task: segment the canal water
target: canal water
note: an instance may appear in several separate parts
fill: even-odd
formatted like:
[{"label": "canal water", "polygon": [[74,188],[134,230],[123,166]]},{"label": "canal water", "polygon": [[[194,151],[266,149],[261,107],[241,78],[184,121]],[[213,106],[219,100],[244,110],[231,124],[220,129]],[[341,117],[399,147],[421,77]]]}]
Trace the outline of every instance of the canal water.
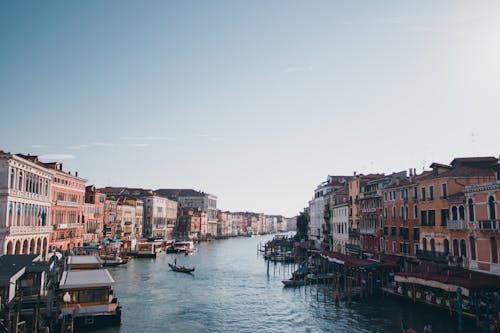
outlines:
[{"label": "canal water", "polygon": [[[153,259],[134,259],[125,266],[109,269],[116,282],[115,290],[123,307],[122,326],[105,332],[357,332],[400,332],[401,319],[420,333],[426,321],[432,324],[433,332],[457,332],[457,319],[450,317],[447,312],[413,304],[407,301],[390,298],[378,298],[362,302],[354,302],[349,309],[342,303],[335,305],[330,292],[325,295],[320,287],[283,288],[281,280],[290,276],[290,265],[271,264],[268,275],[265,260],[257,254],[257,245],[269,240],[272,236],[259,236],[251,238],[241,237],[197,245],[198,251],[191,256],[170,254]],[[197,267],[193,275],[173,272],[168,268],[167,262],[173,262],[176,257],[178,264]],[[466,323],[463,332],[476,332],[472,325]]]}]

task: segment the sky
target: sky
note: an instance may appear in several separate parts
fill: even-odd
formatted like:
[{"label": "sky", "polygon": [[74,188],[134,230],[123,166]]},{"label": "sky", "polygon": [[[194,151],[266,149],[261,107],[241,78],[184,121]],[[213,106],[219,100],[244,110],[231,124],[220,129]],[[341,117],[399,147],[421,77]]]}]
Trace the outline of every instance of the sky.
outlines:
[{"label": "sky", "polygon": [[44,161],[62,161],[66,171],[76,171],[92,185],[153,188],[191,188],[217,195],[219,209],[294,216],[307,205],[316,186],[330,175],[379,172],[389,173],[414,168],[420,171],[434,162],[448,163],[455,157],[500,155],[500,1],[240,1],[96,1],[0,1],[0,151],[38,155]]}]

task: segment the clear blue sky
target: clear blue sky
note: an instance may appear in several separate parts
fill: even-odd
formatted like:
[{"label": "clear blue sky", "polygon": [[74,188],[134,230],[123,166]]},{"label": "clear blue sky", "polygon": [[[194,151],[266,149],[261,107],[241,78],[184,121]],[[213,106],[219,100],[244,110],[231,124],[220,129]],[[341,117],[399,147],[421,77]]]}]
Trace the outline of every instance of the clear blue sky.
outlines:
[{"label": "clear blue sky", "polygon": [[486,1],[122,1],[1,1],[0,6],[0,108],[1,114],[0,149],[17,153],[41,154],[45,160],[62,160],[67,171],[77,171],[96,186],[178,187],[199,189],[218,195],[221,209],[248,210],[292,216],[306,206],[315,186],[331,174],[343,174],[397,171],[414,167],[420,170],[434,161],[448,163],[454,156],[493,155],[500,154],[500,1]]}]

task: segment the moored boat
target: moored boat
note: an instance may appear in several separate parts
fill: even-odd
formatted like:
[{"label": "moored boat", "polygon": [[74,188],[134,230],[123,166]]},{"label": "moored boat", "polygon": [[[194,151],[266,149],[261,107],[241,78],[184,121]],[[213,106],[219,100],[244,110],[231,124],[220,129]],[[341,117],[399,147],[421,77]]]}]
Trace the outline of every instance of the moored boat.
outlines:
[{"label": "moored boat", "polygon": [[298,279],[294,279],[293,278],[286,280],[282,280],[282,282],[284,285],[284,287],[290,287],[301,286],[306,284],[306,280],[302,279],[303,280]]},{"label": "moored boat", "polygon": [[176,241],[173,246],[173,250],[178,253],[181,252],[190,253],[194,251],[194,242],[192,241]]}]

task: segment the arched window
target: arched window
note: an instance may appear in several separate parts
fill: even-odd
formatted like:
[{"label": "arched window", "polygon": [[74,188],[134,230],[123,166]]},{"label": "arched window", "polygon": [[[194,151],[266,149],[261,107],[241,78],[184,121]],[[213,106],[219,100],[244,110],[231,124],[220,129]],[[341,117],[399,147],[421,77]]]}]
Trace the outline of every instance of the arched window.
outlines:
[{"label": "arched window", "polygon": [[449,245],[449,241],[448,239],[444,239],[443,246],[444,244],[444,252],[447,256],[449,253],[449,249],[450,251]]},{"label": "arched window", "polygon": [[44,194],[45,196],[49,196],[49,187],[48,180],[46,180],[45,185],[45,192]]},{"label": "arched window", "polygon": [[464,239],[463,238],[460,242],[460,246],[461,256],[463,257],[467,257],[466,243]]},{"label": "arched window", "polygon": [[427,242],[426,238],[423,238],[422,242],[423,240],[423,250],[426,251],[427,251]]},{"label": "arched window", "polygon": [[459,256],[459,241],[456,239],[454,239],[453,242],[453,256]]},{"label": "arched window", "polygon": [[476,242],[475,238],[471,236],[469,240],[470,240],[470,256],[472,260],[476,260]]},{"label": "arched window", "polygon": [[434,252],[436,251],[435,246],[435,240],[432,238],[430,242],[431,250],[431,252],[435,253]]},{"label": "arched window", "polygon": [[463,205],[460,205],[459,208],[459,218],[460,220],[464,220],[465,218],[465,210]]},{"label": "arched window", "polygon": [[496,215],[495,198],[492,196],[490,196],[488,200],[488,204],[490,220],[494,220],[496,219]]},{"label": "arched window", "polygon": [[469,221],[472,222],[474,221],[474,201],[471,200],[473,199],[469,199],[469,204],[468,202],[469,210]]},{"label": "arched window", "polygon": [[452,220],[458,220],[458,215],[457,208],[458,207],[454,206],[452,208]]}]

